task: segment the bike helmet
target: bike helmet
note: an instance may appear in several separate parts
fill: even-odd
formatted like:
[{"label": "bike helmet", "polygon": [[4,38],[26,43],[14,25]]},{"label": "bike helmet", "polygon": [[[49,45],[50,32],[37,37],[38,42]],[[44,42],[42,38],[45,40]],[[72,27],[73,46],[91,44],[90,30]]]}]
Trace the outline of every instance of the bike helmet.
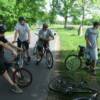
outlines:
[{"label": "bike helmet", "polygon": [[18,20],[19,20],[19,22],[25,21],[25,18],[22,16],[20,16]]},{"label": "bike helmet", "polygon": [[5,33],[6,31],[6,26],[4,24],[0,24],[0,33]]}]

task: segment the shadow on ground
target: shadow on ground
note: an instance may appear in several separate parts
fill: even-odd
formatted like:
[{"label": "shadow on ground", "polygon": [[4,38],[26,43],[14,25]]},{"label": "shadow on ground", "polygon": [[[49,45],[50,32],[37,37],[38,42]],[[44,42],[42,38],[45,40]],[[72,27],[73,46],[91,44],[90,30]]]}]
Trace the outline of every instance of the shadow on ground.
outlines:
[{"label": "shadow on ground", "polygon": [[[54,77],[58,76],[67,77],[67,76],[72,78],[77,81],[82,80],[80,79],[87,81],[89,85],[89,87],[96,89],[99,91],[100,91],[100,70],[97,70],[97,74],[96,76],[92,76],[90,73],[85,71],[86,70],[81,69],[74,72],[71,72],[67,71],[66,67],[64,65],[64,61],[67,56],[71,54],[77,54],[77,51],[69,50],[71,51],[59,51],[53,52],[55,56],[55,63],[56,63],[52,71],[51,79],[49,79],[49,81]],[[66,95],[64,95],[50,91],[49,89],[48,91],[48,96],[47,100],[72,100],[72,97],[70,97]],[[99,98],[100,98],[99,96],[98,98]],[[97,100],[100,100],[100,99],[99,99]]]},{"label": "shadow on ground", "polygon": [[[95,77],[93,77],[88,73],[82,70],[81,70],[74,72],[68,72],[65,67],[64,64],[64,59],[70,54],[76,54],[76,51],[52,51],[54,56],[54,65],[53,69],[49,70],[48,71],[47,67],[45,63],[45,59],[44,58],[42,62],[41,62],[39,66],[36,66],[33,61],[33,58],[31,61],[29,65],[25,67],[29,70],[30,70],[33,76],[33,82],[31,86],[27,88],[24,89],[24,93],[21,95],[12,94],[11,92],[9,93],[8,87],[7,83],[3,82],[5,81],[1,79],[0,82],[1,83],[0,86],[0,90],[2,91],[0,95],[2,100],[6,100],[11,99],[11,100],[15,98],[15,100],[34,100],[32,99],[37,100],[46,100],[44,99],[51,100],[72,100],[67,96],[59,94],[49,91],[48,86],[48,84],[52,78],[57,76],[59,75],[63,77],[64,76],[70,76],[76,80],[80,80],[81,78],[88,81],[91,87],[95,88],[100,90],[100,73],[98,70],[98,75]],[[31,53],[31,57],[32,55],[32,49],[30,49]],[[98,82],[97,80],[98,78]],[[8,53],[7,54],[8,56]]]}]

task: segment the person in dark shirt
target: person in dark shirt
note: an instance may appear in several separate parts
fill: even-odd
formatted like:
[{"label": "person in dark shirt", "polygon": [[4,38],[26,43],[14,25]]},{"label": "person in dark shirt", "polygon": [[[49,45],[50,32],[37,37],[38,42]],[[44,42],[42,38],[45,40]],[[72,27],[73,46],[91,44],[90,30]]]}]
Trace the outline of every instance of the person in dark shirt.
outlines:
[{"label": "person in dark shirt", "polygon": [[11,47],[15,47],[9,42],[8,41],[5,37],[4,34],[6,30],[3,24],[0,24],[0,75],[2,75],[11,85],[11,90],[16,93],[22,93],[23,92],[22,89],[21,89],[16,85],[18,84],[16,84],[12,81],[10,76],[9,75],[7,71],[7,68],[9,64],[6,64],[6,61],[4,55],[4,49],[6,49],[10,51],[11,51],[14,56],[18,56],[17,55],[16,51]]}]

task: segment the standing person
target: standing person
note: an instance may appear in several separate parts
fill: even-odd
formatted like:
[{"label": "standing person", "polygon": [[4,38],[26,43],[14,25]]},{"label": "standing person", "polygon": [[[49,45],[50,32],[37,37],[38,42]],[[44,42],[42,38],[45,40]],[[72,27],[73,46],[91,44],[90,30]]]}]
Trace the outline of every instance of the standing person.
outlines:
[{"label": "standing person", "polygon": [[98,29],[100,24],[98,23],[100,22],[94,22],[93,25],[93,27],[87,29],[85,35],[86,44],[86,48],[91,60],[92,60],[92,62],[90,66],[90,69],[93,75],[96,75],[96,71],[95,70],[96,64],[98,57],[98,33],[99,35]]},{"label": "standing person", "polygon": [[16,52],[12,47],[13,45],[7,41],[7,40],[4,35],[5,31],[5,28],[3,24],[0,24],[0,75],[1,75],[9,82],[11,86],[11,90],[16,93],[22,93],[23,91],[17,86],[18,85],[14,83],[11,79],[11,78],[8,73],[7,69],[12,66],[10,65],[12,64],[7,63],[4,56],[4,49],[6,49],[12,52],[13,54],[13,55],[17,56],[16,53]]},{"label": "standing person", "polygon": [[[14,42],[17,40],[17,43],[18,47],[21,47],[22,43],[25,45],[26,50],[28,59],[27,59],[29,63],[30,59],[29,51],[30,37],[30,29],[28,23],[26,23],[26,21],[24,17],[22,15],[20,18],[19,16],[18,22],[15,27],[15,32],[14,39],[13,43]],[[17,37],[18,37],[18,38],[17,39]]]}]

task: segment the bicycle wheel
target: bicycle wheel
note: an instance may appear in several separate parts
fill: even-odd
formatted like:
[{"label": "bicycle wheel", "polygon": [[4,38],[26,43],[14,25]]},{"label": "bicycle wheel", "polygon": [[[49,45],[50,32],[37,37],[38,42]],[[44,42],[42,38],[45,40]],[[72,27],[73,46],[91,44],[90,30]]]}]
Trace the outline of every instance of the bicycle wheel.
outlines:
[{"label": "bicycle wheel", "polygon": [[42,58],[43,57],[39,55],[39,52],[36,46],[33,48],[33,61],[35,61],[37,65],[38,64],[41,62]]},{"label": "bicycle wheel", "polygon": [[65,60],[65,65],[68,71],[75,71],[79,69],[81,67],[82,63],[81,59],[76,55],[69,55]]},{"label": "bicycle wheel", "polygon": [[32,82],[32,76],[31,72],[24,68],[19,68],[21,69],[17,69],[13,74],[13,81],[20,87],[25,88],[23,87],[28,87]]},{"label": "bicycle wheel", "polygon": [[49,69],[51,69],[53,67],[54,59],[53,61],[53,56],[50,50],[49,49],[46,53],[46,62]]},{"label": "bicycle wheel", "polygon": [[19,68],[22,68],[24,66],[24,62],[22,54],[20,54],[16,59],[17,64]]},{"label": "bicycle wheel", "polygon": [[71,93],[71,92],[73,88],[72,89],[72,84],[70,84],[71,82],[64,81],[66,80],[61,77],[58,77],[53,79],[49,82],[48,87],[50,91],[51,89],[51,91],[63,94],[66,94]]}]

